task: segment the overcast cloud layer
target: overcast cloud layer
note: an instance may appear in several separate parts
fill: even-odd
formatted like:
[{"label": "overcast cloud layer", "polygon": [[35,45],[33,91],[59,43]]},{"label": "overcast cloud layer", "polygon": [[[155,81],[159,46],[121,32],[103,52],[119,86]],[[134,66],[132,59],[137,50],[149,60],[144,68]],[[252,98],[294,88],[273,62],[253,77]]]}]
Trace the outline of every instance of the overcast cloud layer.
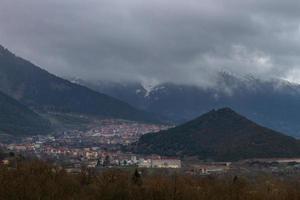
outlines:
[{"label": "overcast cloud layer", "polygon": [[226,71],[241,75],[251,74],[264,78],[279,77],[300,83],[300,2],[296,0],[161,0],[0,0],[0,43],[19,55],[28,59],[53,73],[63,76],[75,76],[86,79],[135,80],[146,80],[156,82],[162,82],[169,81],[181,83],[193,83],[206,86],[213,84],[215,73],[221,71]]}]

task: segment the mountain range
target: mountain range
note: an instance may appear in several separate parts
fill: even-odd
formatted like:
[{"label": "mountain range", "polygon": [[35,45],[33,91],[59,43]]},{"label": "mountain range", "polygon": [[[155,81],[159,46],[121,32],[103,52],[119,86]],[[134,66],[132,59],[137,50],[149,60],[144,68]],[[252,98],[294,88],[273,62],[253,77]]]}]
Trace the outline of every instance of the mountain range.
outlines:
[{"label": "mountain range", "polygon": [[298,120],[300,116],[300,86],[283,80],[261,80],[250,76],[246,77],[240,77],[225,73],[220,73],[216,87],[204,88],[199,86],[182,84],[166,83],[155,85],[132,82],[128,83],[119,83],[102,81],[98,82],[90,82],[77,79],[69,79],[69,81],[51,74],[28,61],[15,55],[0,45],[0,92],[5,95],[14,99],[21,105],[46,121],[50,119],[51,123],[61,121],[65,122],[64,117],[69,122],[73,121],[86,123],[86,120],[80,117],[82,115],[109,118],[121,118],[135,121],[156,122],[164,121],[179,124],[186,122],[210,110],[228,106],[250,119],[263,125],[296,137],[300,137],[300,124]]},{"label": "mountain range", "polygon": [[159,121],[154,115],[140,110],[122,101],[104,94],[94,91],[86,87],[73,83],[49,73],[28,61],[15,55],[5,48],[0,45],[0,91],[39,113],[44,113],[53,112],[89,115],[107,118],[118,118],[138,121],[155,122]]},{"label": "mountain range", "polygon": [[[5,99],[5,102],[1,102],[1,109],[5,109],[5,113],[1,113],[3,118],[10,116],[14,123],[12,125],[9,120],[0,121],[4,130],[8,130],[7,132],[14,132],[15,134],[32,132],[33,135],[38,132],[42,134],[46,131],[41,130],[47,120],[56,123],[51,125],[57,126],[59,120],[60,126],[64,126],[64,123],[73,121],[77,125],[78,120],[82,121],[82,115],[103,118],[118,118],[136,121],[151,122],[160,122],[159,117],[147,112],[135,108],[127,103],[110,96],[92,90],[88,88],[71,82],[56,76],[44,70],[30,62],[22,58],[17,56],[4,47],[0,46],[0,90],[1,94],[14,99],[16,101]],[[21,122],[30,126],[36,124],[36,129],[21,129],[16,124]],[[8,104],[6,102],[20,105],[16,109],[12,106],[3,107]],[[35,119],[36,123],[27,120],[30,119]],[[24,111],[22,112],[16,112],[17,109]],[[9,131],[6,127],[11,127]],[[21,121],[16,122],[17,118]],[[52,130],[47,128],[47,131]],[[41,126],[38,125],[39,121]]]},{"label": "mountain range", "polygon": [[210,110],[225,107],[230,107],[250,119],[263,125],[296,137],[300,137],[300,125],[299,121],[300,117],[300,85],[279,79],[264,80],[250,76],[246,76],[242,77],[227,73],[220,73],[216,82],[215,87],[204,88],[200,86],[183,84],[165,83],[156,85],[152,85],[135,82],[133,83],[119,83],[103,81],[95,82],[84,81],[79,79],[71,79],[72,81],[86,86],[98,91],[122,100],[141,109],[153,112],[164,117],[174,123],[179,124],[186,122]]},{"label": "mountain range", "polygon": [[183,157],[196,156],[202,160],[226,161],[230,160],[233,161],[245,159],[258,158],[296,157],[300,155],[300,142],[292,137],[280,133],[259,125],[240,115],[228,107],[217,110],[213,110],[195,119],[177,127],[157,133],[152,133],[142,136],[139,141],[135,144],[134,148],[136,152],[147,154],[156,154],[168,156],[179,156]]}]

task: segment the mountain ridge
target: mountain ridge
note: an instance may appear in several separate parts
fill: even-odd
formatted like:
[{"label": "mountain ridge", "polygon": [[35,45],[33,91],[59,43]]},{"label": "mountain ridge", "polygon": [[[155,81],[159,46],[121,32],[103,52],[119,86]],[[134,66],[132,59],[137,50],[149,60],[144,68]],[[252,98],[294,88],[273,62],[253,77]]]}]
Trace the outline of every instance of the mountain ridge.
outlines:
[{"label": "mountain ridge", "polygon": [[99,93],[81,85],[74,84],[69,81],[65,80],[54,75],[26,60],[20,57],[18,57],[3,47],[2,46],[0,53],[0,91],[12,97],[37,111],[54,111],[85,114],[110,118],[120,118],[137,121],[159,121],[154,115],[137,109],[130,105],[117,99],[104,94]]}]

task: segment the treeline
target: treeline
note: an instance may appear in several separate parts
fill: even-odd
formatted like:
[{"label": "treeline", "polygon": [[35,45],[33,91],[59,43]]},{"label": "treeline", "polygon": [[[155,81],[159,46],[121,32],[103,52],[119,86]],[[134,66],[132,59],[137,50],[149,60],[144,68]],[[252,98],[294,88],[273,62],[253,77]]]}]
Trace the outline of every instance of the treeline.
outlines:
[{"label": "treeline", "polygon": [[17,162],[13,167],[3,166],[0,169],[0,199],[7,200],[13,199],[20,200],[97,200],[300,200],[300,185],[299,180],[282,180],[270,178],[257,178],[254,180],[248,180],[239,177],[229,178],[198,177],[194,176],[156,174],[141,174],[137,171],[108,170],[101,173],[96,173],[88,169],[82,169],[81,174],[70,174],[61,168],[49,165],[39,161],[33,161],[29,162]]}]

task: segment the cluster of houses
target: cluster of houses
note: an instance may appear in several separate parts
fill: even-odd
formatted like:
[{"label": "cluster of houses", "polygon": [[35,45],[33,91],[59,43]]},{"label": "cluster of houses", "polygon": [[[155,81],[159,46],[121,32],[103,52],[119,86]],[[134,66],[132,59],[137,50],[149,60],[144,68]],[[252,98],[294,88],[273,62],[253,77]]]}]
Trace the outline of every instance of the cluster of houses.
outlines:
[{"label": "cluster of houses", "polygon": [[144,157],[139,155],[122,153],[121,151],[113,152],[106,151],[102,150],[99,147],[83,148],[53,147],[53,146],[36,143],[30,143],[28,144],[11,144],[6,146],[7,150],[19,153],[24,153],[28,154],[30,153],[40,158],[51,158],[55,160],[59,163],[60,159],[64,163],[68,163],[67,167],[74,170],[79,169],[83,166],[86,166],[90,168],[105,167],[105,168],[118,167],[128,167],[132,166],[142,168],[182,168],[181,160],[174,158],[163,158],[159,156],[148,156]]},{"label": "cluster of houses", "polygon": [[181,160],[174,158],[162,158],[159,156],[143,158],[145,157],[136,158],[138,157],[136,155],[132,155],[130,158],[126,158],[116,157],[115,158],[107,156],[103,158],[103,156],[100,160],[99,158],[96,166],[99,167],[112,167],[119,166],[123,167],[130,166],[135,166],[141,168],[181,168]]},{"label": "cluster of houses", "polygon": [[141,168],[172,168],[176,169],[177,168],[181,168],[181,160],[177,159],[173,159],[167,158],[164,159],[158,158],[154,159],[140,159],[138,162],[138,166]]}]

